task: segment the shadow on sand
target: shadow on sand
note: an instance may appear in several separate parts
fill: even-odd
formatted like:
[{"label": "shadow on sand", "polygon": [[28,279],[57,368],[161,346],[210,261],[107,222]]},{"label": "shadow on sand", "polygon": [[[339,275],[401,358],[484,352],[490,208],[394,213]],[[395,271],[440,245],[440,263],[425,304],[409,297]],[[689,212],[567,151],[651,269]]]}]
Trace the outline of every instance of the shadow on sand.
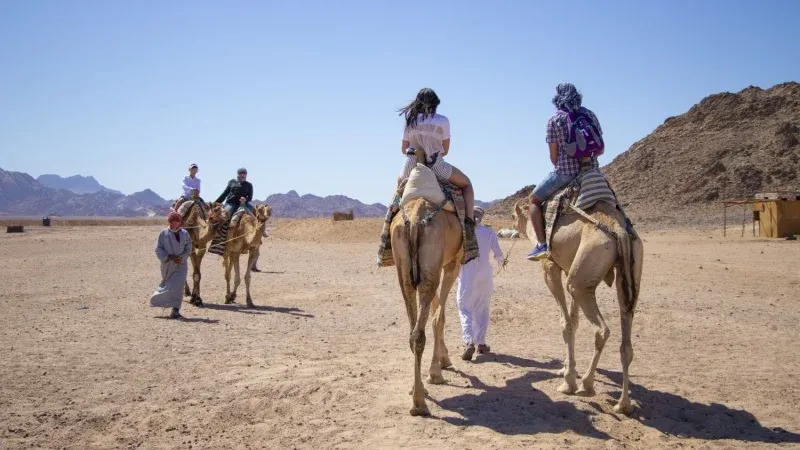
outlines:
[{"label": "shadow on sand", "polygon": [[[656,429],[666,434],[684,438],[693,438],[711,440],[732,439],[750,442],[781,443],[800,443],[800,435],[780,428],[769,428],[761,426],[754,415],[744,410],[732,409],[716,402],[709,405],[693,402],[675,394],[648,389],[638,384],[630,383],[630,390],[632,398],[639,406],[631,417],[645,426]],[[597,373],[613,381],[612,385],[619,387],[622,380],[622,373],[597,368]],[[619,398],[620,391],[610,393],[615,399]],[[596,382],[604,382],[600,378]]]},{"label": "shadow on sand", "polygon": [[183,317],[179,319],[172,319],[168,316],[156,316],[155,318],[159,319],[170,320],[178,322],[196,323],[215,324],[219,322],[219,320],[213,319],[202,318],[188,317]]},{"label": "shadow on sand", "polygon": [[312,318],[316,317],[312,314],[308,314],[299,308],[291,307],[279,307],[256,305],[252,307],[248,307],[242,304],[222,304],[204,303],[203,308],[207,309],[225,311],[231,311],[249,314],[265,314],[270,312],[287,314],[295,316]]},{"label": "shadow on sand", "polygon": [[478,394],[464,394],[438,401],[434,399],[430,400],[443,409],[457,413],[464,418],[443,417],[439,420],[458,426],[476,425],[485,427],[502,434],[511,435],[546,433],[559,433],[570,430],[580,435],[601,439],[611,439],[609,435],[596,429],[592,424],[591,417],[599,414],[579,410],[569,400],[555,401],[531,385],[558,377],[555,372],[550,372],[541,369],[558,369],[562,367],[562,363],[555,360],[542,362],[501,354],[489,354],[481,357],[473,362],[478,364],[494,362],[528,368],[540,369],[532,371],[523,376],[506,381],[504,387],[487,386],[476,377],[457,370],[448,371],[469,380],[473,388],[483,390]]}]

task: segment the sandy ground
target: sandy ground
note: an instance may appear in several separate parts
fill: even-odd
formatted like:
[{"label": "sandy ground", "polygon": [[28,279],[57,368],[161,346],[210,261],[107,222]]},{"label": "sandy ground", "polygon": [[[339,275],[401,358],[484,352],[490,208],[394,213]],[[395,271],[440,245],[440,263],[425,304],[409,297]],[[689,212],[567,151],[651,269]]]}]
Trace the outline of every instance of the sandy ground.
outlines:
[{"label": "sandy ground", "polygon": [[[638,408],[629,418],[611,413],[620,388],[619,323],[614,291],[602,284],[598,302],[613,331],[600,362],[595,397],[569,397],[555,391],[560,382],[555,373],[565,352],[556,307],[543,282],[540,265],[523,260],[529,245],[522,241],[513,248],[508,269],[497,276],[489,336],[494,354],[463,363],[454,291],[448,301],[446,340],[456,368],[445,372],[449,385],[429,387],[432,418],[411,418],[412,356],[408,348],[408,326],[394,268],[375,268],[379,219],[333,223],[323,219],[281,222],[262,250],[261,273],[253,276],[255,309],[223,305],[224,283],[219,256],[206,256],[203,284],[204,310],[185,304],[185,321],[165,320],[166,311],[145,306],[160,277],[153,249],[159,227],[73,227],[33,228],[23,235],[0,234],[0,448],[398,448],[528,448],[783,447],[800,446],[800,405],[797,319],[800,315],[800,242],[733,237],[723,239],[721,231],[648,232],[644,235],[646,256],[642,292],[634,325],[635,358],[632,367],[632,398]],[[586,369],[594,340],[583,319],[577,341],[578,371]],[[423,362],[428,363],[432,346],[430,335]]]}]

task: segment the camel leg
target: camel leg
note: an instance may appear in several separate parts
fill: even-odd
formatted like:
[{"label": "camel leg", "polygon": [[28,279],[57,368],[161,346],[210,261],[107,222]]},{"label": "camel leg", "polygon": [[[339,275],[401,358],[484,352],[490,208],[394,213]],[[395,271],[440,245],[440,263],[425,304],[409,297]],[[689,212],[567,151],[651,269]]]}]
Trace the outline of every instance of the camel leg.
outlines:
[{"label": "camel leg", "polygon": [[[572,325],[572,331],[573,343],[578,330],[579,322],[579,318],[580,308],[574,298],[572,298],[569,309],[569,318]],[[566,366],[565,366],[557,372],[557,376],[564,376],[567,372]]]},{"label": "camel leg", "polygon": [[545,281],[549,289],[555,298],[559,307],[561,315],[562,333],[564,341],[567,347],[567,352],[564,366],[565,370],[564,377],[564,382],[558,389],[558,391],[566,394],[574,394],[577,390],[577,372],[575,368],[574,349],[574,335],[573,324],[567,309],[566,298],[561,278],[562,269],[551,260],[547,259],[542,261],[545,274]]},{"label": "camel leg", "polygon": [[230,303],[234,303],[236,299],[237,295],[238,289],[241,283],[240,262],[240,254],[236,253],[231,255],[230,263],[232,266],[234,274],[233,288],[228,300]]},{"label": "camel leg", "polygon": [[[441,378],[441,369],[452,367],[452,363],[449,357],[449,352],[446,346],[444,335],[446,302],[450,292],[457,279],[460,266],[458,262],[454,260],[443,268],[443,272],[438,299],[438,308],[433,318],[435,338],[438,345],[438,355],[435,350],[434,358],[437,358],[439,363],[439,375]],[[432,371],[431,378],[434,378]],[[432,370],[434,365],[432,361]]]},{"label": "camel leg", "polygon": [[191,295],[191,303],[199,307],[203,305],[200,293],[201,271],[201,265],[206,249],[201,247],[196,250],[196,253],[193,253],[192,257],[193,273],[193,287]]},{"label": "camel leg", "polygon": [[430,413],[425,401],[425,396],[427,393],[421,379],[421,364],[422,356],[426,342],[425,329],[432,305],[432,301],[435,294],[435,289],[428,288],[419,293],[419,300],[418,316],[410,337],[410,345],[414,354],[415,360],[415,373],[414,386],[412,392],[412,400],[414,405],[410,411],[411,416],[428,416]]},{"label": "camel leg", "polygon": [[235,294],[231,290],[231,278],[232,264],[233,264],[231,256],[225,254],[224,258],[223,263],[225,271],[226,287],[226,291],[225,302],[227,304],[233,303],[235,298]]},{"label": "camel leg", "polygon": [[626,311],[626,304],[624,292],[622,285],[621,277],[617,277],[617,292],[620,308],[621,330],[622,335],[621,340],[620,353],[623,372],[622,393],[617,405],[613,408],[616,413],[629,414],[632,409],[629,397],[629,368],[634,356],[631,337],[634,311]]},{"label": "camel leg", "polygon": [[597,305],[595,293],[597,285],[578,285],[568,278],[568,288],[570,293],[580,306],[588,320],[595,330],[595,347],[592,359],[589,367],[583,376],[581,382],[582,383],[579,393],[587,395],[593,395],[594,391],[593,387],[595,372],[598,363],[603,349],[610,334],[610,331]]},{"label": "camel leg", "polygon": [[257,255],[257,250],[251,250],[248,255],[248,259],[244,277],[246,292],[246,303],[247,307],[255,307],[251,297],[250,285],[251,279],[251,273],[254,259]]}]

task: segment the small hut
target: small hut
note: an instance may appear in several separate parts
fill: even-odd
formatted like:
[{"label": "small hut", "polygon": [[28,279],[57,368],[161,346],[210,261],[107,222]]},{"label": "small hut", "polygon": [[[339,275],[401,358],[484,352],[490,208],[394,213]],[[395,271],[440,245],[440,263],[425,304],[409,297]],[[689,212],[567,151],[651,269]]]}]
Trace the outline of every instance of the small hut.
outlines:
[{"label": "small hut", "polygon": [[782,238],[800,234],[800,191],[781,191],[783,192],[760,193],[756,194],[753,204],[753,220],[759,223],[759,237]]}]

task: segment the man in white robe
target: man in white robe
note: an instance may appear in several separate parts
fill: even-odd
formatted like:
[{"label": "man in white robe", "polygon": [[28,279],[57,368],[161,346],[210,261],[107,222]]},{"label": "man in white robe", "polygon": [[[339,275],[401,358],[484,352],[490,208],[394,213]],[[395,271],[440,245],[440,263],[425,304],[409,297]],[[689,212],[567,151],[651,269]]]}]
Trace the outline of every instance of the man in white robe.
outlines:
[{"label": "man in white robe", "polygon": [[179,312],[183,299],[184,284],[188,273],[188,259],[192,251],[191,238],[187,230],[181,228],[182,218],[178,213],[170,212],[168,219],[169,227],[160,232],[155,250],[156,255],[161,264],[162,281],[150,299],[150,307],[172,308],[170,318],[177,319],[182,317]]},{"label": "man in white robe", "polygon": [[457,302],[462,330],[462,337],[466,347],[461,359],[468,361],[471,360],[476,349],[476,344],[478,353],[486,353],[491,349],[486,345],[485,338],[489,323],[489,307],[490,299],[493,289],[493,270],[489,258],[489,252],[491,251],[498,265],[503,266],[504,258],[495,233],[488,227],[481,223],[484,212],[482,208],[476,206],[474,212],[476,227],[476,233],[479,249],[479,257],[462,266],[460,270],[458,281]]}]

